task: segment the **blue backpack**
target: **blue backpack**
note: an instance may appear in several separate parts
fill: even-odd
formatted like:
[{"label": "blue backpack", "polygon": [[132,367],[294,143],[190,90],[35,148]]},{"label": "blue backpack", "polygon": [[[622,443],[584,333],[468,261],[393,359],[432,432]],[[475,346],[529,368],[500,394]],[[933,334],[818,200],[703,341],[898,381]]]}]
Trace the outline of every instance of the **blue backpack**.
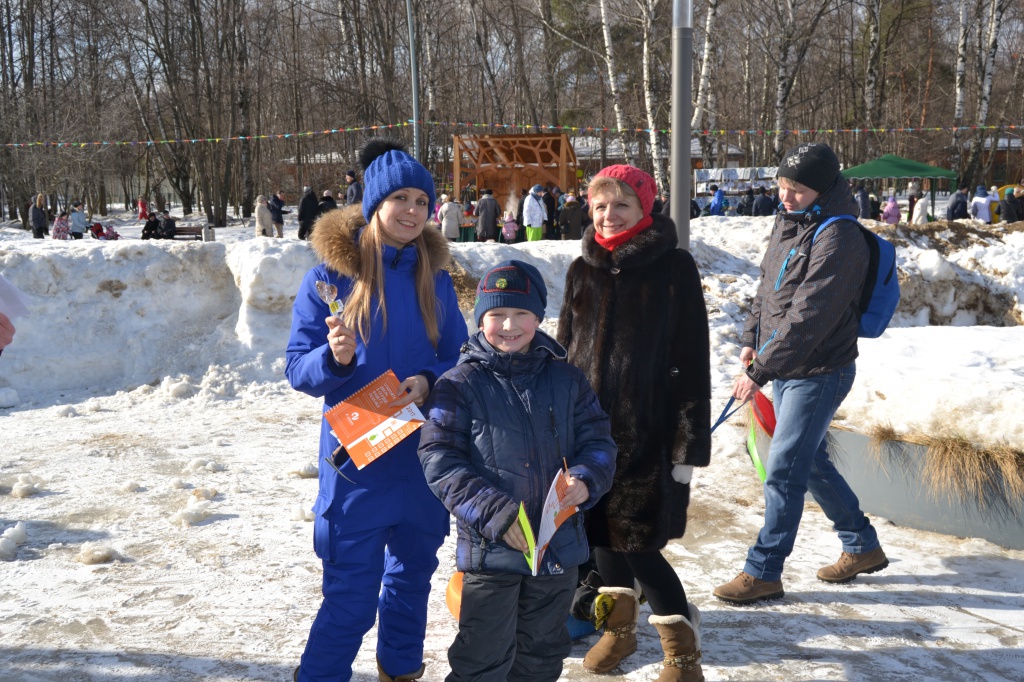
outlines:
[{"label": "blue backpack", "polygon": [[839,220],[848,220],[857,224],[869,249],[869,257],[867,277],[859,304],[861,314],[858,327],[858,336],[865,338],[877,338],[885,331],[897,307],[900,297],[900,291],[896,269],[896,251],[894,245],[863,226],[851,215],[841,215],[828,218],[819,225],[812,240],[812,244],[826,227]]}]

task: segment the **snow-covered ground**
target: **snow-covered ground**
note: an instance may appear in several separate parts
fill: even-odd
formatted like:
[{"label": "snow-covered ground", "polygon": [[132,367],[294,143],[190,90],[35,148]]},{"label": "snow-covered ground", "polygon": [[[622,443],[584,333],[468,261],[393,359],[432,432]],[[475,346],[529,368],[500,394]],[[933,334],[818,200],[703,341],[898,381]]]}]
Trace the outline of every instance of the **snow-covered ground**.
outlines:
[{"label": "snow-covered ground", "polygon": [[[35,240],[8,222],[0,228],[0,271],[28,295],[32,315],[16,320],[16,339],[0,358],[0,473],[0,570],[0,681],[150,680],[290,680],[319,600],[320,566],[312,550],[309,508],[316,494],[315,459],[320,410],[317,401],[291,390],[282,376],[292,294],[314,257],[289,221],[284,240],[254,239],[251,227],[218,228],[216,243],[139,241],[140,223],[126,214],[106,218],[127,238],[116,242]],[[892,565],[887,570],[838,587],[816,581],[815,570],[839,557],[839,544],[821,513],[809,503],[796,549],[785,570],[785,599],[750,607],[731,607],[711,597],[712,588],[734,577],[761,522],[761,489],[744,450],[744,432],[738,416],[715,432],[712,465],[696,474],[688,535],[666,549],[703,617],[704,672],[708,680],[1024,680],[1024,554],[985,542],[911,530],[874,518]],[[996,228],[980,235],[962,227],[933,234],[897,234],[900,267],[909,278],[896,324],[880,340],[862,341],[858,380],[841,413],[847,425],[861,430],[880,422],[905,432],[960,433],[977,442],[1024,448],[1023,327],[968,326],[1024,318],[1024,234]],[[692,250],[702,271],[711,323],[714,411],[724,406],[737,365],[737,333],[753,291],[771,223],[767,219],[705,218],[694,221]],[[473,275],[512,255],[539,266],[550,288],[547,330],[555,327],[565,269],[578,252],[578,242],[545,242],[516,246],[454,244],[455,260]],[[431,605],[425,680],[442,680],[447,672],[446,649],[457,629],[444,605],[443,588],[454,566],[454,543],[442,547]],[[643,610],[639,649],[619,670],[625,680],[654,680],[660,669],[660,646]],[[356,681],[376,681],[372,630],[356,662]],[[593,638],[576,644],[562,679],[590,679],[580,662]]]}]

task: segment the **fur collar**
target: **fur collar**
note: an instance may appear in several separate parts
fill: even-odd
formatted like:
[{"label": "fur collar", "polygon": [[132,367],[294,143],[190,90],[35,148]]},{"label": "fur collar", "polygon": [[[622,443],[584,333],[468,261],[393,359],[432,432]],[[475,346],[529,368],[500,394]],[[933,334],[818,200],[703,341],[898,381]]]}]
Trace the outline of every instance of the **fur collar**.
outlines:
[{"label": "fur collar", "polygon": [[582,250],[582,257],[587,264],[602,269],[620,268],[631,269],[648,266],[667,251],[676,248],[678,240],[674,223],[668,217],[654,213],[652,225],[622,245],[610,252],[596,242],[594,224],[588,227],[583,237]]},{"label": "fur collar", "polygon": [[[311,246],[326,266],[343,276],[354,279],[359,273],[360,253],[357,244],[359,232],[366,224],[359,205],[351,205],[323,214],[316,222],[310,241]],[[447,267],[450,257],[448,241],[436,228],[429,224],[424,228],[423,236],[435,273]]]}]

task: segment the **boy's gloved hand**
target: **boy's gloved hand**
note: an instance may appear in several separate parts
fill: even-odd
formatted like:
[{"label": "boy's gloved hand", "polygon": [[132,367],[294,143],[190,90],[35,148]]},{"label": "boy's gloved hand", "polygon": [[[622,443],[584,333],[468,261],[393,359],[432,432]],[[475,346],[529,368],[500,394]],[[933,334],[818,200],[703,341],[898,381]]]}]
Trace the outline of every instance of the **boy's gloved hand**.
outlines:
[{"label": "boy's gloved hand", "polygon": [[672,478],[677,482],[681,484],[689,484],[692,478],[693,466],[677,464],[673,466],[671,473]]}]

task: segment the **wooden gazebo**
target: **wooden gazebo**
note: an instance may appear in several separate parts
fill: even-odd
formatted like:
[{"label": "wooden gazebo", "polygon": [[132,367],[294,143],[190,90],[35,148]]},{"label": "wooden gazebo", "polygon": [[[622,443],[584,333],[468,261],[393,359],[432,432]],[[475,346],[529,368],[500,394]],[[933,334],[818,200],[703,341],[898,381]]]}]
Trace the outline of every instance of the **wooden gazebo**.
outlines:
[{"label": "wooden gazebo", "polygon": [[577,190],[577,162],[575,153],[566,134],[532,134],[486,135],[453,135],[454,167],[453,171],[454,196],[461,197],[463,188],[473,184],[477,190],[490,188],[501,209],[511,210],[516,201],[509,202],[511,196],[517,201],[522,189],[527,189],[536,184],[556,186],[564,191]]}]

